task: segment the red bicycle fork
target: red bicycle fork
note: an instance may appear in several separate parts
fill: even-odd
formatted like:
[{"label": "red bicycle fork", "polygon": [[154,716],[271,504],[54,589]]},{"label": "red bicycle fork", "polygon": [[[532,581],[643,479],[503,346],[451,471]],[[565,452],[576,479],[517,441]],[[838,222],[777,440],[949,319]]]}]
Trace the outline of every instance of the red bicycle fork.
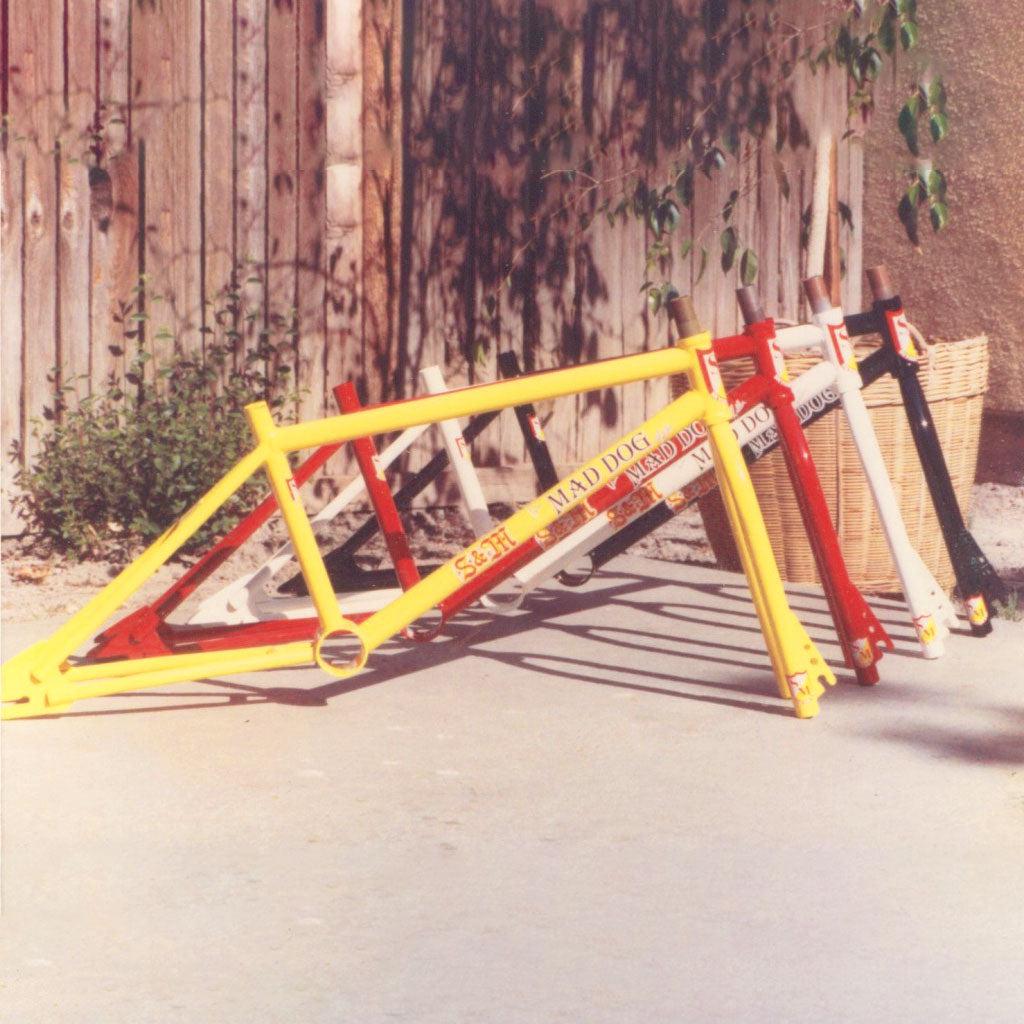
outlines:
[{"label": "red bicycle fork", "polygon": [[749,356],[753,359],[764,403],[774,414],[789,477],[846,663],[853,670],[860,685],[874,685],[879,679],[877,664],[884,647],[893,648],[892,641],[850,577],[813,458],[795,408],[792,392],[785,382],[787,378],[783,356],[776,340],[774,320],[761,316],[759,308],[741,288],[741,305],[748,322],[743,334],[713,342],[719,361]]}]

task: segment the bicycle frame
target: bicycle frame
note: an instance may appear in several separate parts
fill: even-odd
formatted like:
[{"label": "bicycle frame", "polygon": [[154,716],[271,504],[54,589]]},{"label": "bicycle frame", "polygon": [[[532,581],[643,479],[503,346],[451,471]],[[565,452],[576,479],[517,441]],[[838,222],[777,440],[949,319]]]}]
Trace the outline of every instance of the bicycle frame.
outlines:
[{"label": "bicycle frame", "polygon": [[823,350],[836,369],[840,401],[888,543],[924,656],[939,657],[943,652],[943,640],[957,620],[953,607],[911,543],[861,389],[862,384],[854,351],[841,309],[833,307],[822,279],[818,277],[803,282],[812,310],[812,319],[823,331],[828,341]]},{"label": "bicycle frame", "polygon": [[931,413],[920,382],[920,356],[914,345],[902,301],[893,286],[886,267],[880,266],[868,269],[867,274],[874,299],[873,310],[846,318],[851,334],[879,333],[882,337],[887,372],[895,378],[899,385],[908,422],[924,475],[972,632],[982,637],[992,631],[993,603],[1007,601],[1007,589],[967,528],[950,475]]},{"label": "bicycle frame", "polygon": [[[207,634],[194,624],[240,625],[267,617],[262,608],[264,586],[294,557],[290,543],[282,546],[257,569],[249,572],[206,598],[192,615],[189,626],[167,623],[168,617],[278,510],[273,495],[269,495],[155,600],[118,621],[98,635],[88,657],[95,659],[168,654],[177,649],[201,650]],[[456,478],[465,504],[479,523],[479,510],[487,508],[469,456],[469,445],[499,415],[496,410],[474,418],[463,433],[457,421],[441,421],[444,446],[394,497],[378,492],[374,505],[375,514],[350,539],[350,556],[380,529],[380,505],[406,506],[454,460],[462,464]],[[432,425],[423,424],[407,429],[378,455],[374,449],[367,452],[375,472],[368,474],[362,470],[311,521],[313,527],[331,521],[364,492],[373,491],[372,480],[414,444]],[[400,591],[380,592],[399,585],[397,573],[363,570],[351,560],[351,570],[344,579],[352,592],[341,595],[348,611],[357,614],[375,610]],[[294,471],[296,483],[300,486],[342,447],[339,443],[320,447]],[[430,394],[443,393],[446,389],[438,367],[426,367],[419,374]],[[341,384],[333,390],[340,409],[344,411],[343,396],[347,386]],[[273,638],[250,631],[247,640],[267,643]],[[350,407],[355,399],[354,390],[348,400]],[[397,511],[390,520],[394,531]]]},{"label": "bicycle frame", "polygon": [[[475,588],[463,588],[441,605],[445,620],[486,592],[483,586],[494,587],[511,577],[519,589],[513,600],[505,600],[505,611],[518,607],[527,591],[556,575],[589,548],[594,561],[602,564],[628,546],[615,534],[642,515],[648,523],[655,514],[657,526],[714,486],[710,476],[695,490],[691,490],[711,464],[711,455],[700,433],[690,432],[660,446],[657,455],[644,460],[652,470],[644,472],[638,465],[526,543],[515,559],[482,574]],[[799,424],[815,419],[840,400],[835,388],[835,368],[824,362],[792,382],[792,392],[768,374],[780,377],[784,370],[773,324],[768,321],[748,329],[749,334],[714,341],[719,358],[736,358],[752,354],[760,347],[762,379],[748,381],[729,396],[734,419],[733,430],[749,463],[775,447],[780,439],[775,413],[764,405],[792,409],[795,395],[798,409],[788,426],[790,462],[810,459]],[[864,683],[876,682],[877,643],[892,644],[849,579],[816,474],[797,467],[795,472],[803,475],[796,492],[809,527],[811,539],[847,661]],[[306,633],[315,630],[317,620],[309,618],[309,602],[271,597],[263,607],[269,612],[303,617]],[[823,337],[821,329],[812,326],[784,331],[789,347],[804,347]],[[221,636],[207,634],[202,643],[230,644],[232,634],[226,629]],[[258,629],[244,633],[247,640],[260,638]],[[781,389],[768,401],[773,385]],[[524,407],[517,407],[522,421]],[[492,599],[491,608],[501,607]]]},{"label": "bicycle frame", "polygon": [[[673,509],[680,496],[671,494],[706,473],[709,487],[715,486],[706,431],[695,425],[659,447],[653,453],[516,549],[516,557],[489,567],[440,604],[439,609],[445,621],[477,600],[490,598],[489,610],[515,611],[531,588],[562,573],[566,564],[579,561],[585,547],[593,547],[663,496],[656,489],[665,479]],[[175,625],[160,622],[147,638],[150,646],[160,643],[157,653],[170,653],[174,650],[215,650],[274,641],[305,639],[315,635],[318,625],[309,598],[269,597],[255,606],[259,613],[245,623],[212,623]],[[763,405],[758,405],[760,389],[742,388],[729,396],[734,416],[733,431],[748,463],[755,457],[750,455],[757,431],[774,430],[774,420]],[[809,408],[819,408],[835,373],[825,364],[803,374],[793,385],[807,399],[799,407],[803,418]],[[143,651],[119,648],[106,643],[88,652],[91,659],[100,656],[138,656]],[[339,602],[353,619],[361,620],[369,613],[351,610],[359,595],[338,594]],[[493,589],[510,579],[518,591],[497,602]],[[376,592],[372,598],[394,597]],[[673,474],[679,468],[684,474],[677,479]]]},{"label": "bicycle frame", "polygon": [[[860,391],[888,372],[888,355],[883,349],[870,354],[858,368],[845,330],[842,311],[832,309],[830,303],[815,314],[815,323],[778,330],[776,338],[784,353],[813,348],[821,350],[826,360],[791,382],[799,420],[806,427],[839,406],[843,408],[894,561],[923,654],[930,659],[942,656],[946,625],[956,622],[955,610],[911,543]],[[607,520],[583,526],[577,543],[588,545],[594,565],[599,568],[714,489],[713,479],[704,477],[700,453],[695,452],[691,461],[668,466],[651,481],[659,497],[618,520],[612,511]],[[764,424],[758,431],[737,429],[737,435],[749,464],[776,449],[780,442],[773,414],[762,406],[752,410],[738,390],[729,395],[741,429],[746,414]],[[537,562],[531,584],[536,585],[552,567],[578,555],[565,548]]]},{"label": "bicycle frame", "polygon": [[[75,700],[216,675],[313,664],[342,679],[360,671],[372,651],[457,590],[459,586],[580,503],[620,471],[631,467],[657,442],[700,418],[706,422],[722,487],[781,695],[792,699],[798,718],[817,714],[818,698],[835,678],[789,608],[750,480],[729,425],[729,410],[720,381],[715,379],[710,337],[704,332],[685,338],[675,347],[386,405],[303,424],[277,427],[265,403],[254,403],[245,410],[258,445],[124,571],[49,638],[12,657],[3,667],[4,718],[59,712]],[[339,608],[287,459],[289,453],[437,421],[682,372],[689,373],[695,391],[674,402],[501,524],[361,624],[345,617]],[[257,470],[265,471],[295,550],[321,625],[315,640],[247,648],[78,665],[69,664],[74,651]],[[358,647],[354,656],[334,657],[330,646],[339,640]]]},{"label": "bicycle frame", "polygon": [[877,663],[883,646],[893,647],[892,641],[850,578],[811,452],[797,413],[782,350],[777,339],[773,320],[765,316],[752,289],[748,287],[739,289],[738,296],[747,326],[744,334],[714,342],[718,360],[748,356],[754,359],[757,380],[762,384],[765,404],[774,415],[792,487],[840,641],[849,666],[854,667],[859,683],[872,684],[878,681]]}]

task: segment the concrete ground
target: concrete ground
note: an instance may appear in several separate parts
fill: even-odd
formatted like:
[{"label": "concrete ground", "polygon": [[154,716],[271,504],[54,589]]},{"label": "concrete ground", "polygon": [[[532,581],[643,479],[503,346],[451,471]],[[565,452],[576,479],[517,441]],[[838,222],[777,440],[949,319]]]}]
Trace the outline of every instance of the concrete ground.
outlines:
[{"label": "concrete ground", "polygon": [[[874,601],[897,644],[875,689],[857,688],[845,672],[815,721],[797,722],[775,692],[742,580],[716,571],[626,557],[580,592],[552,591],[515,618],[462,625],[453,639],[378,654],[354,684],[327,682],[313,670],[242,677],[84,703],[63,718],[9,723],[3,728],[3,916],[0,920],[0,1019],[18,1024],[77,1022],[325,1022],[443,1024],[525,1022],[954,1022],[1018,1023],[1024,1012],[1024,624],[1000,621],[992,638],[952,637],[940,663],[917,658],[904,615],[893,601]],[[811,588],[793,588],[793,605],[835,665],[822,598]],[[7,629],[5,654],[50,631],[54,622]]]}]

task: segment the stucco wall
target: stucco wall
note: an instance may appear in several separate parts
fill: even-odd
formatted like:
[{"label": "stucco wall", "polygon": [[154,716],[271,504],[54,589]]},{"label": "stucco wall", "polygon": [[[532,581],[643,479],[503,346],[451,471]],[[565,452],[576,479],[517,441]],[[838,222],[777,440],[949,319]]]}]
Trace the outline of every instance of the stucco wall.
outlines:
[{"label": "stucco wall", "polygon": [[929,334],[949,339],[987,332],[991,340],[993,361],[987,405],[990,410],[1024,414],[1024,100],[1024,0],[1003,0],[999,3],[957,0],[925,0],[920,5],[921,45],[947,84],[951,135],[937,148],[936,162],[948,174],[951,224],[937,236],[927,224],[921,232],[923,252],[917,254],[907,241],[895,212],[909,155],[892,122],[909,84],[909,67],[900,67],[878,92],[878,111],[866,142],[865,266],[885,261],[891,268],[912,318]]}]

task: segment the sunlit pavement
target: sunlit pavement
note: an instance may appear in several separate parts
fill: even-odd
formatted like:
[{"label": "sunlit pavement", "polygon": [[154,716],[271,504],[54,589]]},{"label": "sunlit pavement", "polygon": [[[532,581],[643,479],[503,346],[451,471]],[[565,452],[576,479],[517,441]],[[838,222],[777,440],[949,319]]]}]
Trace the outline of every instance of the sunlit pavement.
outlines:
[{"label": "sunlit pavement", "polygon": [[[81,703],[63,718],[9,723],[3,728],[3,916],[0,920],[0,1019],[13,1022],[354,1022],[815,1022],[1015,1022],[1024,1019],[1024,623],[998,622],[993,637],[952,636],[939,663],[918,658],[907,618],[893,600],[873,601],[898,647],[882,661],[880,686],[860,689],[845,668],[815,721],[796,721],[778,696],[741,578],[712,570],[626,557],[580,591],[550,590],[514,617],[467,619],[449,640],[382,650],[354,683],[331,681],[315,670],[254,675]],[[813,588],[792,588],[793,605],[834,666],[840,663],[821,597]],[[48,632],[56,623],[5,629],[5,655]]]}]

